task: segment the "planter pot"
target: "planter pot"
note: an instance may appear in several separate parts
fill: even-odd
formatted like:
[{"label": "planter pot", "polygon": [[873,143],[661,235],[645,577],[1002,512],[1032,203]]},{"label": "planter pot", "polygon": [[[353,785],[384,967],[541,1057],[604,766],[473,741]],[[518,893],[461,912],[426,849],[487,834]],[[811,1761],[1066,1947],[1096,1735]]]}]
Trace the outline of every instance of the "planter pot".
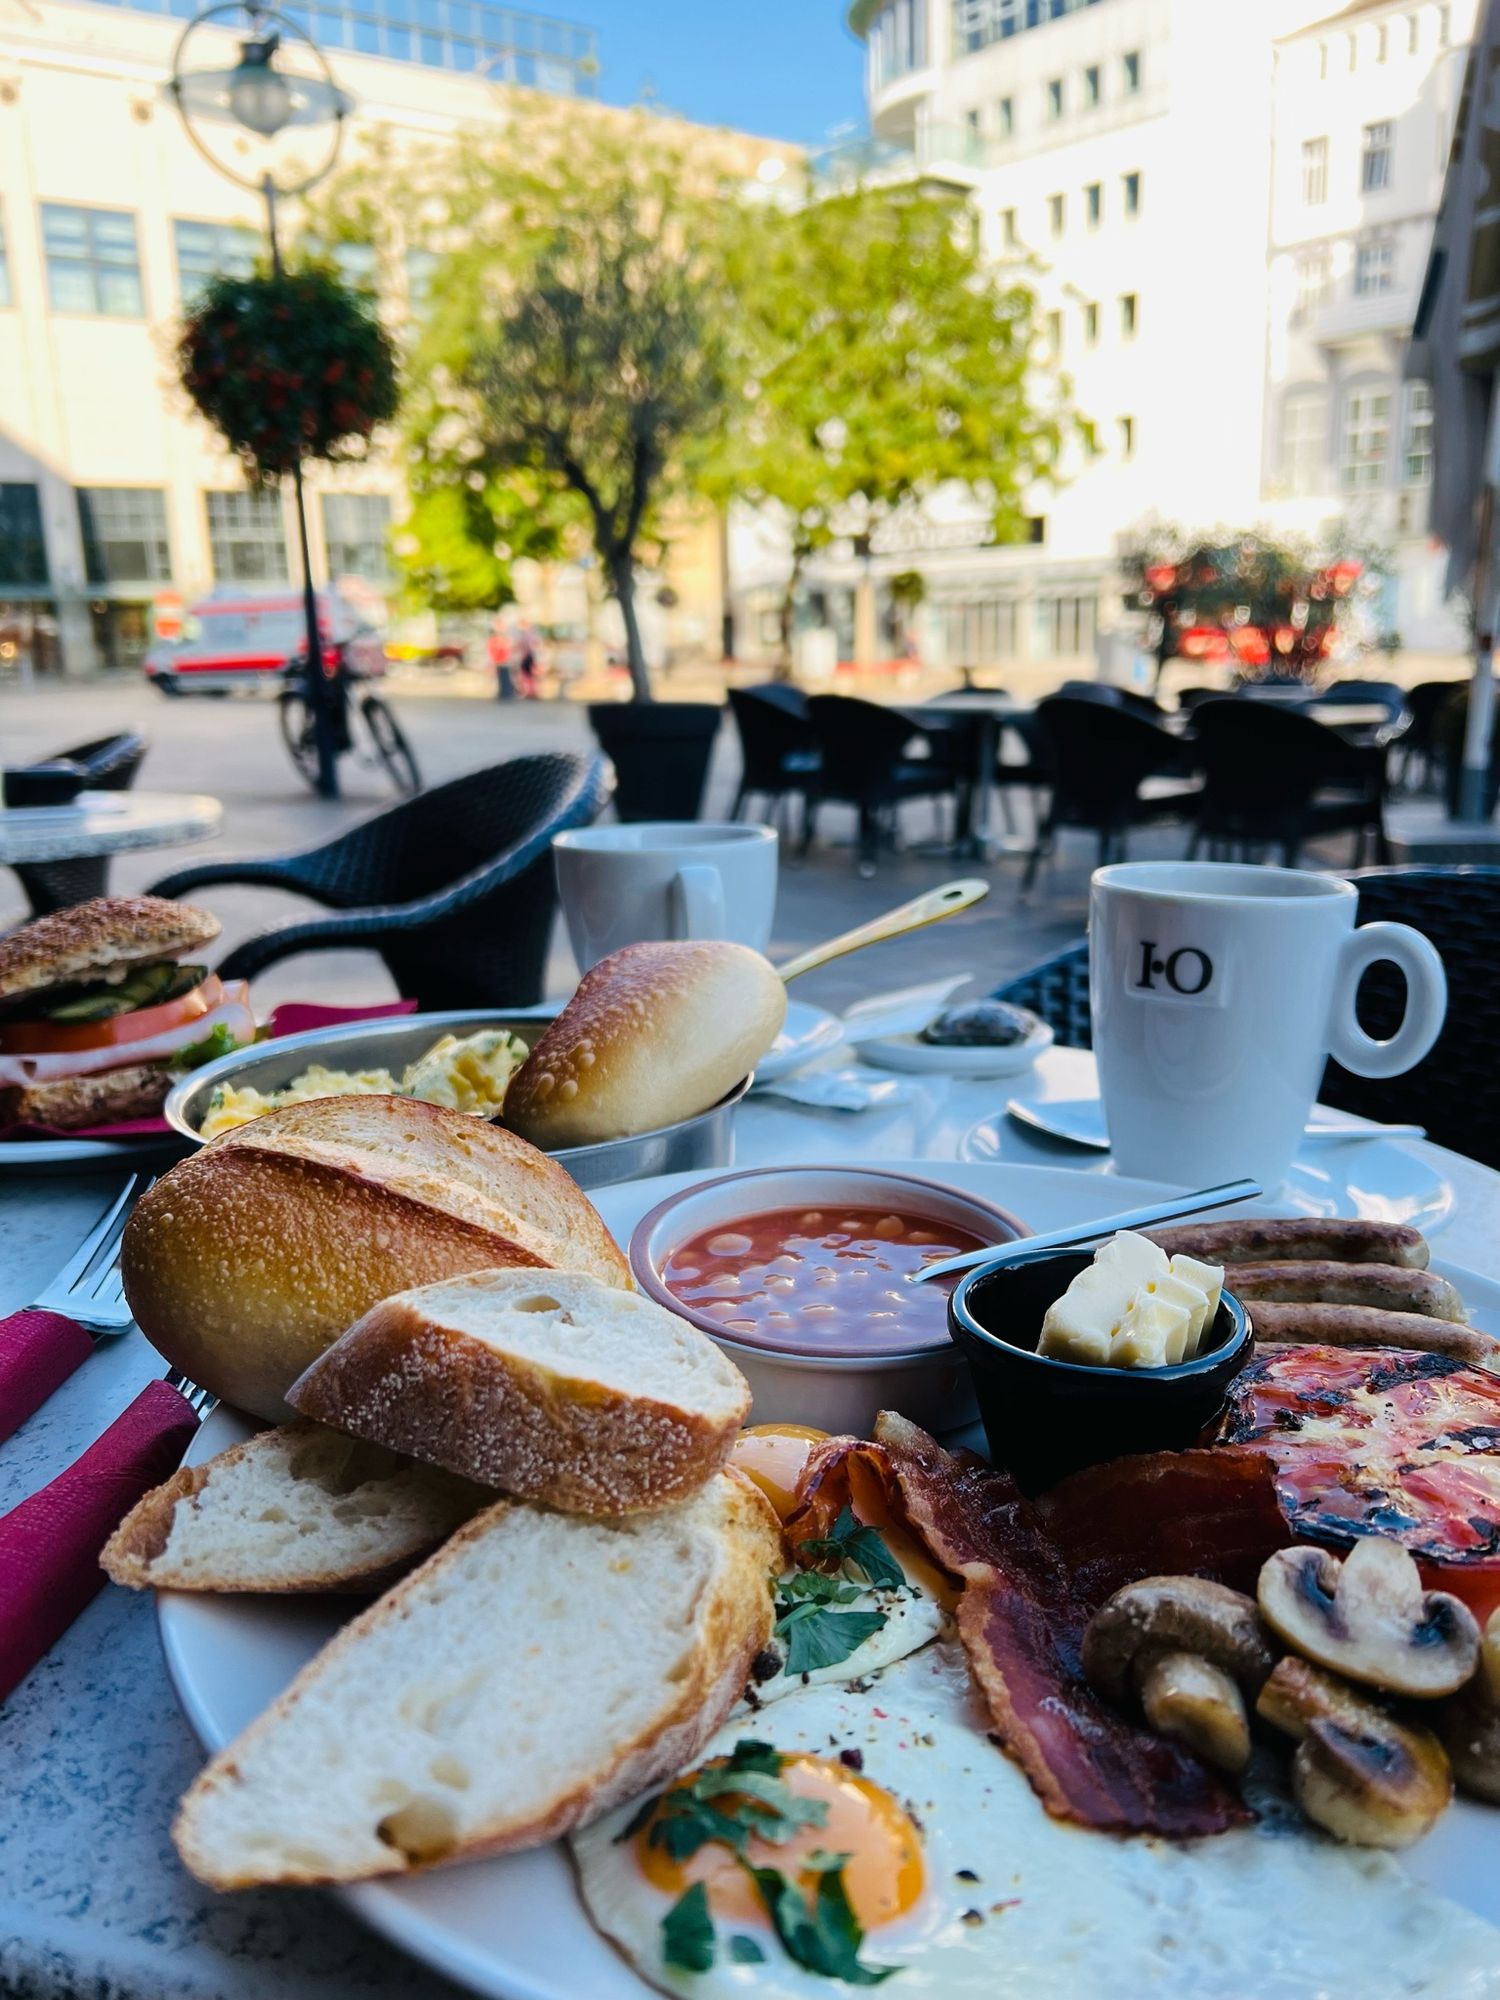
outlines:
[{"label": "planter pot", "polygon": [[616,772],[615,809],[621,821],[697,819],[701,809],[713,746],[724,710],[718,705],[702,703],[603,703],[589,705],[589,724]]}]

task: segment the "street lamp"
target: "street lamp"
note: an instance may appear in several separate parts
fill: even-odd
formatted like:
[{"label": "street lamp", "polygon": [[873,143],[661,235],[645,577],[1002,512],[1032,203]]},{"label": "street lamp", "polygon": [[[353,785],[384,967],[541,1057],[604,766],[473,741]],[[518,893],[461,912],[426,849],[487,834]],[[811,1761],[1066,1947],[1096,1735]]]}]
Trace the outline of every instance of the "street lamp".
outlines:
[{"label": "street lamp", "polygon": [[[305,194],[332,169],[351,104],[335,82],[323,51],[294,20],[251,0],[219,0],[191,21],[177,44],[169,87],[192,143],[208,162],[236,183],[259,192],[265,200],[272,265],[278,275],[283,270],[277,224],[277,201]],[[302,569],[308,689],[318,760],[318,791],[329,798],[338,796],[337,760],[343,733],[343,687],[325,672],[311,561],[301,461],[292,467]],[[215,37],[204,30],[239,35],[238,60],[231,66],[192,67],[187,59],[200,40],[213,48]],[[247,133],[257,140],[255,171],[247,173],[243,158]],[[217,127],[234,134],[233,151],[213,145]],[[298,150],[303,137],[312,142],[310,153]]]}]

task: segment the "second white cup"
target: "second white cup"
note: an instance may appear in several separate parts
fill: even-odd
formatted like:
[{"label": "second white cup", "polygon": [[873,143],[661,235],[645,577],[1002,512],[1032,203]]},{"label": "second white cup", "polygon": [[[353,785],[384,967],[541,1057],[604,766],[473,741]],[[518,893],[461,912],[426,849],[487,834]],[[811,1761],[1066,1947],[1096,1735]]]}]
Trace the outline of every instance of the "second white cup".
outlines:
[{"label": "second white cup", "polygon": [[766,951],[771,937],[777,888],[778,838],[774,828],[755,824],[668,821],[577,829],[556,835],[553,846],[560,896],[575,958],[582,972],[626,944],[679,939],[724,939]]}]

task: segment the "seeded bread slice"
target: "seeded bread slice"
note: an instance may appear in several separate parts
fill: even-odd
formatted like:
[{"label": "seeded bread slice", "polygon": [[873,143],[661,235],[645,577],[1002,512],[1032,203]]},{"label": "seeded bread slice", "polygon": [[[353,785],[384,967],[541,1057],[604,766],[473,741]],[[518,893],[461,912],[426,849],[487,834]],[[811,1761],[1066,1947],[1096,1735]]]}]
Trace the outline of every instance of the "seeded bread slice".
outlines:
[{"label": "seeded bread slice", "polygon": [[416,1287],[379,1302],[324,1352],[289,1389],[287,1398],[301,1414],[503,1490],[574,1512],[608,1516],[664,1504],[703,1484],[724,1462],[750,1407],[750,1390],[739,1370],[706,1335],[660,1305],[575,1273],[491,1269]]},{"label": "seeded bread slice", "polygon": [[271,1709],[214,1758],[187,1793],[172,1832],[182,1858],[197,1878],[221,1890],[270,1883],[344,1882],[544,1844],[686,1766],[734,1705],[771,1628],[770,1578],[781,1562],[780,1528],[767,1500],[733,1471],[719,1474],[684,1503],[607,1522],[503,1500],[476,1517],[421,1567],[346,1627],[305,1669]]},{"label": "seeded bread slice", "polygon": [[495,1498],[492,1492],[444,1471],[314,1424],[303,1423],[268,1429],[198,1465],[183,1468],[132,1508],[101,1552],[101,1564],[113,1580],[128,1587],[211,1592],[379,1591]]}]

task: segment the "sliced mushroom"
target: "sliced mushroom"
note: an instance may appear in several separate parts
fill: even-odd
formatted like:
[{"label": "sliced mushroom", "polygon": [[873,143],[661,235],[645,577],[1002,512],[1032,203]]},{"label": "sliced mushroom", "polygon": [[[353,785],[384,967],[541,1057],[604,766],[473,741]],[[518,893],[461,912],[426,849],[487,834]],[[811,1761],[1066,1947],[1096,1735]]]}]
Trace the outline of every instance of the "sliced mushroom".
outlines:
[{"label": "sliced mushroom", "polygon": [[1139,1694],[1145,1719],[1156,1732],[1179,1741],[1204,1760],[1236,1776],[1246,1768],[1250,1757],[1251,1741],[1244,1699],[1234,1679],[1224,1669],[1193,1653],[1172,1652],[1158,1655],[1139,1675]]},{"label": "sliced mushroom", "polygon": [[1082,1667],[1090,1683],[1110,1700],[1123,1701],[1138,1687],[1141,1674],[1164,1653],[1193,1655],[1223,1670],[1246,1695],[1254,1696],[1275,1663],[1276,1652],[1253,1601],[1241,1593],[1205,1579],[1191,1576],[1151,1577],[1117,1590],[1090,1620],[1082,1642]]},{"label": "sliced mushroom", "polygon": [[1342,1562],[1327,1550],[1303,1545],[1276,1552],[1261,1569],[1257,1595],[1263,1619],[1286,1644],[1313,1661],[1362,1684],[1396,1694],[1429,1700],[1453,1693],[1472,1677],[1478,1658],[1480,1629],[1464,1603],[1445,1592],[1424,1592],[1417,1567],[1409,1552],[1393,1541],[1372,1537],[1358,1540]]},{"label": "sliced mushroom", "polygon": [[1472,1680],[1438,1713],[1437,1730],[1447,1750],[1458,1786],[1467,1793],[1500,1805],[1500,1610],[1491,1613],[1482,1637],[1479,1666]]},{"label": "sliced mushroom", "polygon": [[1439,1738],[1424,1727],[1399,1722],[1375,1701],[1305,1660],[1283,1657],[1262,1688],[1256,1704],[1258,1716],[1299,1741],[1293,1764],[1293,1791],[1307,1817],[1339,1839],[1362,1845],[1397,1848],[1412,1844],[1430,1829],[1451,1800],[1454,1780]]}]

